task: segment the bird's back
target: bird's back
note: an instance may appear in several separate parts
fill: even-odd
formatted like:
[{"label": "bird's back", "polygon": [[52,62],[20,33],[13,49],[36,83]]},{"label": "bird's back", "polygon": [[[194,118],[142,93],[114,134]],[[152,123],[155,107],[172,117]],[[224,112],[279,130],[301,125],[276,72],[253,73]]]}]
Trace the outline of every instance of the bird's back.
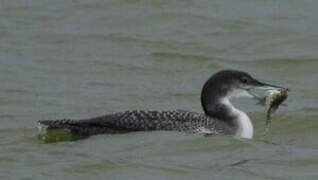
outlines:
[{"label": "bird's back", "polygon": [[127,111],[109,114],[107,115],[89,119],[77,120],[49,120],[39,121],[40,127],[47,129],[65,129],[69,130],[73,133],[78,134],[84,136],[88,136],[96,134],[109,133],[122,133],[136,131],[171,130],[175,131],[196,132],[202,130],[206,130],[212,133],[210,134],[223,133],[229,133],[231,130],[226,124],[221,121],[217,121],[203,114],[192,112],[178,110],[176,111],[151,111],[153,110],[145,111],[134,110],[132,111]]}]

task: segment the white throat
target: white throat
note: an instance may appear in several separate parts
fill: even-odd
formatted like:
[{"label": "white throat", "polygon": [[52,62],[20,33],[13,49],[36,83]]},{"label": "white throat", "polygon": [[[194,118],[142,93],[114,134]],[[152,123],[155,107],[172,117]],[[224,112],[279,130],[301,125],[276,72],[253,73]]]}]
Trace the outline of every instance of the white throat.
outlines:
[{"label": "white throat", "polygon": [[245,138],[249,139],[253,138],[253,126],[250,119],[249,118],[246,113],[245,113],[234,107],[232,103],[230,102],[228,97],[226,97],[222,99],[221,102],[229,108],[231,114],[236,117],[236,122],[235,122],[238,126],[236,134],[237,137],[241,138]]}]

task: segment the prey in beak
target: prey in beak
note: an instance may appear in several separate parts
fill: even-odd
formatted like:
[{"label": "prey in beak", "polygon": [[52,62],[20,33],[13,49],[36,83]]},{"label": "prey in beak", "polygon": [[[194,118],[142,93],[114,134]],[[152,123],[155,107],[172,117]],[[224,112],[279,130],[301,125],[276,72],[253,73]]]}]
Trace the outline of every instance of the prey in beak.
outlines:
[{"label": "prey in beak", "polygon": [[287,89],[279,86],[278,86],[265,83],[264,83],[257,81],[257,85],[252,86],[248,89],[247,90],[250,95],[254,98],[258,100],[263,100],[263,97],[262,97],[255,92],[253,92],[253,90],[257,91],[258,90],[266,91],[266,92],[275,90],[279,91],[285,89]]},{"label": "prey in beak", "polygon": [[263,100],[264,98],[256,93],[256,91],[264,91],[266,92],[275,90],[280,91],[288,88],[286,88],[279,86],[261,82],[255,79],[248,74],[244,74],[239,78],[239,82],[241,89],[244,89],[250,96],[252,98],[259,100]]}]

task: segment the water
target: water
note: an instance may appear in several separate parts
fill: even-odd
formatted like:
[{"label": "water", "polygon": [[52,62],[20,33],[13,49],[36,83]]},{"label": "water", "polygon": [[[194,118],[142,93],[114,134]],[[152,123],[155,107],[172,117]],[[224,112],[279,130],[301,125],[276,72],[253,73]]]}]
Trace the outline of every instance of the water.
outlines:
[{"label": "water", "polygon": [[[317,1],[227,0],[203,0],[195,1],[187,0],[157,1],[135,0],[84,1],[2,0],[0,4],[0,113],[1,120],[0,133],[0,179],[181,179],[317,179],[318,157],[318,107],[317,100],[318,56],[316,48],[318,44]],[[45,144],[36,139],[36,121],[40,119],[85,118],[128,109],[181,109],[202,112],[199,97],[201,86],[210,75],[219,70],[227,68],[244,70],[261,80],[288,87],[292,90],[286,106],[280,108],[273,119],[271,131],[267,135],[264,131],[265,116],[264,108],[256,105],[253,100],[239,100],[234,102],[248,112],[254,123],[256,134],[254,139],[249,141],[220,136],[208,138],[171,132],[152,132],[117,135],[99,135],[82,141]]]}]

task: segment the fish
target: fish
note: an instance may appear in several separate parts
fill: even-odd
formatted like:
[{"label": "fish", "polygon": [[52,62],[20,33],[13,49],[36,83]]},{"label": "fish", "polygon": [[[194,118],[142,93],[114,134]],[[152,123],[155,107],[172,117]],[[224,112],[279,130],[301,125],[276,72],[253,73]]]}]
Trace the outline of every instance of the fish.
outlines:
[{"label": "fish", "polygon": [[271,90],[267,91],[265,98],[266,116],[266,130],[269,130],[271,123],[271,116],[288,97],[288,92],[291,91],[287,88],[282,88],[284,89],[275,90]]}]

